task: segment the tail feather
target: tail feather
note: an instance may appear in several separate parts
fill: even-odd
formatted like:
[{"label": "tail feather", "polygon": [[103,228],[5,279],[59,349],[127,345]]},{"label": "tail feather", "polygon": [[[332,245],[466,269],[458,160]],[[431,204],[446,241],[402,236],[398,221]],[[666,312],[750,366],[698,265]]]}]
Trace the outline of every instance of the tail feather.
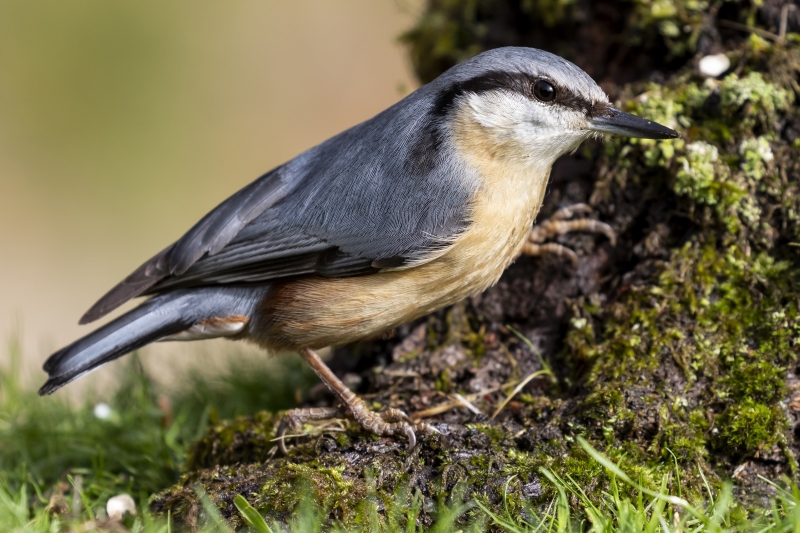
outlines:
[{"label": "tail feather", "polygon": [[39,391],[40,395],[49,394],[70,382],[108,362],[150,343],[186,330],[201,321],[209,318],[236,315],[249,316],[267,288],[232,288],[217,287],[213,288],[189,289],[175,291],[152,298],[133,310],[80,339],[52,355],[42,366],[48,374],[48,380]]}]

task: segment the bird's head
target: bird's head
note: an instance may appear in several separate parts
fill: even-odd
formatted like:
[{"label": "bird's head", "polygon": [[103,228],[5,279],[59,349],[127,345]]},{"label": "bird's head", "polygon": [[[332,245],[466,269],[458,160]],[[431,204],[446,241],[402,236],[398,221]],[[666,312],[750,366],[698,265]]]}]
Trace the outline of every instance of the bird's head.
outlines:
[{"label": "bird's head", "polygon": [[486,52],[453,68],[434,83],[438,85],[432,112],[444,120],[457,144],[471,152],[482,152],[482,157],[499,158],[548,169],[557,158],[576,149],[583,140],[599,133],[610,133],[631,137],[666,139],[678,137],[677,132],[654,122],[614,109],[604,92],[587,73],[572,63],[558,56],[533,48],[501,48]]}]

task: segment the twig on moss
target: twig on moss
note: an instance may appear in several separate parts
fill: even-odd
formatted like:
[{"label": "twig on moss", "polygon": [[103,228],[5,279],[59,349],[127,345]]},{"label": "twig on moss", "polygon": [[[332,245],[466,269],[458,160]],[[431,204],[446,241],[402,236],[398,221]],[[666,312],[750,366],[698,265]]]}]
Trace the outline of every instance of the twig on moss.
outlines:
[{"label": "twig on moss", "polygon": [[781,15],[779,32],[779,36],[782,42],[784,40],[787,32],[788,20],[788,12],[797,8],[794,4],[787,3],[782,6],[781,11]]},{"label": "twig on moss", "polygon": [[534,355],[536,355],[539,360],[541,364],[543,369],[554,379],[555,377],[549,364],[546,362],[539,349],[533,344],[531,340],[510,325],[506,325],[506,328],[509,330],[527,345]]},{"label": "twig on moss", "polygon": [[333,419],[321,421],[322,423],[315,426],[312,420],[305,423],[314,427],[312,430],[306,433],[291,434],[285,435],[271,439],[269,442],[275,442],[287,438],[291,438],[304,437],[312,435],[318,435],[327,432],[345,432],[346,430],[343,426],[345,420],[336,418],[338,419]]},{"label": "twig on moss", "polygon": [[484,413],[477,408],[477,407],[464,397],[457,393],[455,393],[451,396],[459,403],[475,414],[478,415],[484,415]]},{"label": "twig on moss", "polygon": [[[414,420],[431,417],[448,411],[452,409],[464,405],[456,399],[427,409],[410,414],[410,417]],[[514,380],[501,385],[461,397],[470,402],[482,396],[496,392],[504,388],[515,385],[518,381]]]},{"label": "twig on moss", "polygon": [[532,380],[542,375],[553,375],[548,369],[542,369],[534,372],[530,374],[521,382],[513,390],[498,407],[491,417],[493,419],[503,410],[513,397],[517,394]]},{"label": "twig on moss", "polygon": [[762,37],[770,39],[781,43],[784,39],[779,35],[763,29],[755,27],[724,19],[719,19],[718,23],[722,26],[743,31],[754,33]]}]

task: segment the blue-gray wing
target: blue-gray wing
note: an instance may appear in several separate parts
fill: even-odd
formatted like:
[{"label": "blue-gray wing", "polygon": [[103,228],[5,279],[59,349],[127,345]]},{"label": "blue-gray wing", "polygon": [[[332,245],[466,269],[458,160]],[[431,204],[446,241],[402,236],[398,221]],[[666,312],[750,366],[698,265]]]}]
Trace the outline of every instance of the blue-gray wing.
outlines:
[{"label": "blue-gray wing", "polygon": [[424,92],[436,89],[431,83],[379,115],[311,149],[245,187],[214,209],[175,243],[148,261],[105,295],[81,318],[81,324],[95,320],[132,298],[177,287],[253,283],[315,275],[337,277],[362,275],[420,260],[446,245],[466,227],[468,207],[477,181],[455,157],[444,157],[438,123]]}]

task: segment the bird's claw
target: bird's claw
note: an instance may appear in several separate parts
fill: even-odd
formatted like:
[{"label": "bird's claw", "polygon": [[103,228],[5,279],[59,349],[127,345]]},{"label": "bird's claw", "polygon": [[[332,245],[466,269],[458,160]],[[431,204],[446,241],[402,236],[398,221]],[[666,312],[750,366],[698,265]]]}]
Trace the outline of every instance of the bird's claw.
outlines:
[{"label": "bird's claw", "polygon": [[439,432],[428,424],[423,422],[414,422],[404,411],[393,408],[389,408],[381,412],[375,412],[369,409],[361,399],[357,398],[347,409],[337,408],[305,408],[289,410],[279,424],[276,434],[276,438],[280,450],[284,455],[288,454],[285,442],[286,431],[290,428],[294,430],[299,429],[306,422],[313,420],[319,420],[335,418],[346,416],[355,420],[364,429],[379,436],[404,435],[408,440],[407,449],[412,450],[416,445],[417,441],[416,432]]},{"label": "bird's claw", "polygon": [[521,250],[522,255],[539,256],[550,254],[567,257],[575,267],[578,263],[578,256],[574,251],[558,243],[545,243],[545,240],[561,235],[577,231],[583,231],[602,234],[608,238],[612,246],[616,244],[616,232],[607,224],[593,219],[585,218],[570,219],[576,215],[586,215],[591,214],[592,210],[590,206],[582,203],[559,209],[548,219],[534,226],[530,231],[526,240],[523,244]]},{"label": "bird's claw", "polygon": [[284,455],[289,454],[285,444],[285,436],[287,428],[295,430],[300,429],[305,422],[316,420],[325,420],[342,417],[345,413],[342,408],[319,407],[317,408],[305,408],[293,409],[286,412],[278,427],[276,434],[276,438],[280,450]]},{"label": "bird's claw", "polygon": [[405,426],[404,431],[408,440],[407,449],[412,450],[416,445],[416,435],[414,431],[410,426]]},{"label": "bird's claw", "polygon": [[353,414],[353,418],[366,430],[378,435],[395,435],[404,434],[408,440],[407,448],[411,451],[417,444],[416,432],[424,433],[433,429],[425,422],[414,422],[404,411],[394,408],[389,408],[382,412],[376,412],[369,410],[363,402],[359,401],[349,408]]}]

